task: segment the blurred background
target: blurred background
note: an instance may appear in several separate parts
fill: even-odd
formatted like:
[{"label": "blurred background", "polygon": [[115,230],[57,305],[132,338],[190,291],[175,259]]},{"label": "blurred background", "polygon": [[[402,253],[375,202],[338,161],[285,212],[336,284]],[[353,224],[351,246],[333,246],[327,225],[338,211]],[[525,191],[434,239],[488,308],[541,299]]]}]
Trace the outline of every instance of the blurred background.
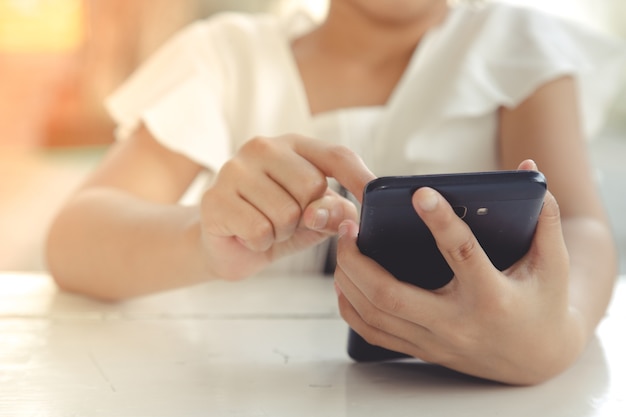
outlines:
[{"label": "blurred background", "polygon": [[[103,99],[175,31],[190,22],[224,10],[283,13],[303,5],[322,15],[327,5],[325,0],[111,0],[0,0],[0,270],[41,270],[45,268],[41,250],[45,233],[50,220],[62,202],[99,160],[112,140],[113,125],[103,107]],[[620,248],[626,255],[626,220],[620,218],[626,209],[626,92],[622,91],[609,115],[607,124],[600,137],[590,145]],[[626,0],[499,0],[540,9],[573,20],[602,32],[626,39]],[[622,266],[626,261],[626,256],[622,255]]]}]

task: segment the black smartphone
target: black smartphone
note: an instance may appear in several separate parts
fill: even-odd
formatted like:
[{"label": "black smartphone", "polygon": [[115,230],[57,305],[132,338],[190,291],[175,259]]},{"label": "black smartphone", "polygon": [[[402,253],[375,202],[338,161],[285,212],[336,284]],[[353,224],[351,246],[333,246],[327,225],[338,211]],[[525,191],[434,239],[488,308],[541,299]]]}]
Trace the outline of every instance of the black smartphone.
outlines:
[{"label": "black smartphone", "polygon": [[[372,258],[398,279],[426,289],[432,290],[445,286],[453,277],[453,272],[437,248],[434,238],[412,206],[411,198],[416,190],[426,186],[436,189],[450,204],[458,215],[467,223],[495,267],[502,271],[511,266],[525,254],[530,247],[547,188],[544,175],[536,171],[494,171],[472,173],[385,177],[377,178],[369,183],[364,191],[357,245],[362,253]],[[350,328],[348,344],[348,354],[357,361],[385,360],[405,356],[395,352],[371,345]]]}]

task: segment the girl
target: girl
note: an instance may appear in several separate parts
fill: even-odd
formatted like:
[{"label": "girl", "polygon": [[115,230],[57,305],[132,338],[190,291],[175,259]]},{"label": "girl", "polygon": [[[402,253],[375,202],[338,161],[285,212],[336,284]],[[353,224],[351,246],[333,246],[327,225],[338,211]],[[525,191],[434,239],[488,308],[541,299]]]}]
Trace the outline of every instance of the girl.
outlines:
[{"label": "girl", "polygon": [[[213,279],[240,279],[263,271],[320,272],[326,250],[320,243],[339,231],[338,262],[335,279],[342,317],[369,342],[477,376],[515,384],[536,384],[562,371],[580,355],[607,307],[616,274],[615,256],[610,230],[593,178],[584,139],[598,123],[597,111],[608,97],[607,90],[586,84],[589,79],[608,80],[617,74],[624,49],[568,25],[530,11],[501,5],[450,7],[445,0],[332,0],[325,20],[319,24],[300,14],[284,21],[267,16],[223,14],[190,26],[171,40],[108,101],[121,139],[59,214],[51,228],[47,247],[50,270],[61,287],[111,301]],[[536,169],[535,161],[546,176],[550,187],[530,253],[502,274],[492,266],[467,228],[435,190],[421,189],[414,196],[414,207],[429,227],[456,275],[450,284],[434,293],[400,283],[355,248],[357,208],[333,189],[327,178],[334,178],[357,198],[373,176],[503,169]],[[210,177],[199,198],[185,206],[178,201],[203,171]]]}]

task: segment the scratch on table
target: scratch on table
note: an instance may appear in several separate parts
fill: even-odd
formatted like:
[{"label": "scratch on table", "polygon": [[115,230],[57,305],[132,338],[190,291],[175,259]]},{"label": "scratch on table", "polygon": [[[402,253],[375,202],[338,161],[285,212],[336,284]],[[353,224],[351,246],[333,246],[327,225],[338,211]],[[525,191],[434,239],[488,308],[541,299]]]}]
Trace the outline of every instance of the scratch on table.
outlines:
[{"label": "scratch on table", "polygon": [[110,388],[112,392],[116,392],[116,388],[115,387],[102,368],[94,355],[90,350],[88,354],[91,361],[94,366],[98,371],[98,372],[103,379],[108,385]]},{"label": "scratch on table", "polygon": [[332,384],[328,383],[324,384],[314,383],[310,383],[309,386],[311,388],[332,388],[333,386]]},{"label": "scratch on table", "polygon": [[274,353],[282,357],[284,361],[284,364],[286,364],[289,362],[290,356],[287,354],[281,351],[277,348],[274,348],[273,353]]}]

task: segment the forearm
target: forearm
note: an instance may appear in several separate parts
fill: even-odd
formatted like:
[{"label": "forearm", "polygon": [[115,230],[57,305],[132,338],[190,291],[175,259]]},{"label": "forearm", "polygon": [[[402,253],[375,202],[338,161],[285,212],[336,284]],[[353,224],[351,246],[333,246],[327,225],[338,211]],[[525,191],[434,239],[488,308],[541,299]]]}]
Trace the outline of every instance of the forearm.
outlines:
[{"label": "forearm", "polygon": [[578,217],[580,218],[563,219],[562,223],[565,240],[570,257],[570,306],[577,311],[583,321],[582,325],[587,339],[591,338],[598,324],[605,314],[608,305],[610,301],[617,274],[617,257],[613,239],[609,226],[605,222],[592,218]]},{"label": "forearm", "polygon": [[81,192],[65,207],[51,227],[46,248],[49,269],[59,286],[67,290],[109,300],[117,300],[148,293],[197,283],[207,279],[201,252],[199,211],[197,207],[188,207],[148,203],[116,189],[96,188]]}]

